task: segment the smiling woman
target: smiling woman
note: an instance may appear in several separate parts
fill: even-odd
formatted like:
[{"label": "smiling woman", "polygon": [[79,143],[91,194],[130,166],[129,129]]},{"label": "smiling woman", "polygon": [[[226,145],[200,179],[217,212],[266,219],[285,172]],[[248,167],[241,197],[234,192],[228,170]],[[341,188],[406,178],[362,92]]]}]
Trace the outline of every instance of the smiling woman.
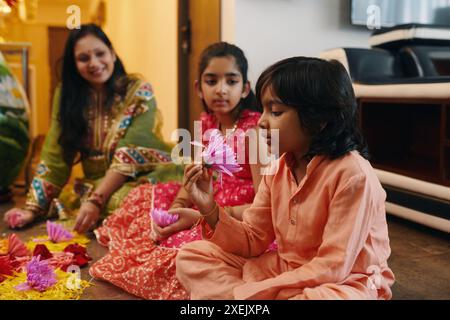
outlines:
[{"label": "smiling woman", "polygon": [[159,163],[167,163],[169,147],[161,139],[157,108],[151,85],[133,76],[127,74],[121,61],[117,56],[110,41],[104,32],[96,25],[88,24],[70,33],[65,47],[63,63],[62,82],[55,92],[52,112],[51,127],[46,137],[38,169],[30,187],[25,207],[21,209],[14,208],[5,214],[5,219],[11,228],[21,228],[36,218],[46,216],[54,199],[60,194],[70,175],[72,167],[76,162],[81,162],[85,179],[76,186],[77,192],[82,198],[81,206],[75,222],[75,230],[81,233],[86,231],[97,223],[101,215],[112,211],[132,186],[132,182],[124,183],[152,171]]},{"label": "smiling woman", "polygon": [[104,83],[111,77],[114,70],[114,65],[117,60],[115,53],[104,43],[98,38],[92,35],[88,35],[79,40],[76,45],[74,51],[76,66],[81,76],[94,88],[100,91]]}]

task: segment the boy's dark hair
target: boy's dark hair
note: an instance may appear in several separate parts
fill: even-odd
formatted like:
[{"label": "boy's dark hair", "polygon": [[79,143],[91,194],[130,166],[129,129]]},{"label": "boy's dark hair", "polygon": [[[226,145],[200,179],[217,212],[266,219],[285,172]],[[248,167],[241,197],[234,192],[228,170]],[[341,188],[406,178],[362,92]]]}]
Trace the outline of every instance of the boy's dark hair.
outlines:
[{"label": "boy's dark hair", "polygon": [[[248,82],[248,78],[247,74],[248,70],[248,62],[243,51],[238,47],[232,44],[225,42],[218,42],[208,46],[208,47],[204,49],[200,57],[198,69],[198,80],[201,81],[201,77],[210,62],[213,58],[224,57],[234,57],[236,65],[242,76],[244,85]],[[251,89],[246,98],[242,99],[238,106],[239,112],[245,109],[249,109],[255,111],[261,111],[258,105],[253,91]],[[206,112],[210,112],[209,111],[203,100],[203,106]]]},{"label": "boy's dark hair", "polygon": [[308,131],[312,138],[310,147],[306,156],[310,159],[316,155],[325,155],[332,159],[338,158],[350,151],[356,150],[367,160],[369,156],[367,145],[358,125],[358,109],[351,81],[346,70],[341,63],[335,60],[327,61],[318,58],[298,57],[293,57],[278,62],[266,69],[259,78],[256,85],[256,95],[258,103],[261,107],[261,98],[264,90],[270,88],[273,94],[286,105],[293,107],[297,110],[301,124]]}]

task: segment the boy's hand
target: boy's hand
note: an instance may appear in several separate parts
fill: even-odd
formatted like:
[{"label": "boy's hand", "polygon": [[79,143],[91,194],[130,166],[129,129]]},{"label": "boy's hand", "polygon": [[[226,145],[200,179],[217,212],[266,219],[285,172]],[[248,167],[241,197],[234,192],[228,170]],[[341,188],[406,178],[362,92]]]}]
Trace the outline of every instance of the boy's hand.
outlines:
[{"label": "boy's hand", "polygon": [[185,172],[183,182],[183,186],[189,194],[191,200],[198,208],[201,214],[205,215],[213,209],[215,205],[215,202],[213,192],[212,176],[208,172],[208,170],[201,165],[196,164],[186,165]]}]

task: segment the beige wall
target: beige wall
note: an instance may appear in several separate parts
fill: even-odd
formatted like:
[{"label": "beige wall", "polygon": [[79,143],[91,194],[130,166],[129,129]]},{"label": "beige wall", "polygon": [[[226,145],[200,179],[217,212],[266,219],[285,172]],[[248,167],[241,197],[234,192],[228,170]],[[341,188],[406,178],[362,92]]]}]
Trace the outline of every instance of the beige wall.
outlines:
[{"label": "beige wall", "polygon": [[[106,20],[105,29],[129,73],[139,73],[153,85],[157,101],[164,119],[163,134],[166,140],[169,140],[171,132],[177,128],[178,99],[177,86],[177,0],[132,0],[132,5],[130,0],[106,0]],[[48,38],[47,27],[52,26],[65,26],[68,15],[66,11],[67,7],[72,4],[78,5],[81,10],[81,23],[91,22],[99,0],[40,0],[36,15],[36,19],[32,22],[23,22],[16,18],[9,18],[0,33],[7,41],[28,42],[32,44],[30,63],[34,66],[36,74],[35,98],[36,104],[33,108],[33,134],[46,134],[49,126],[50,96],[50,72],[48,60]]]},{"label": "beige wall", "polygon": [[[34,76],[31,84],[31,99],[30,103],[31,111],[31,128],[33,136],[41,135],[45,135],[48,130],[49,124],[49,116],[50,108],[49,104],[50,94],[50,71],[48,61],[48,45],[47,26],[39,24],[40,25],[18,25],[10,30],[7,40],[9,41],[27,42],[31,43],[30,56],[30,65],[33,69]],[[7,61],[13,61],[17,63],[20,61],[15,57],[7,56]]]},{"label": "beige wall", "polygon": [[[72,4],[78,5],[81,10],[81,23],[89,22],[93,11],[96,7],[98,1],[86,0],[39,0],[35,21],[23,22],[17,18],[16,12],[13,12],[5,21],[5,28],[0,29],[0,35],[8,42],[31,42],[30,63],[33,67],[35,74],[33,92],[35,105],[31,105],[32,111],[32,118],[31,120],[33,136],[46,134],[49,128],[50,110],[49,102],[53,93],[50,92],[50,71],[48,53],[49,44],[48,41],[48,27],[53,26],[65,26],[68,15],[66,12],[67,7]],[[9,62],[20,62],[17,58],[6,57]]]},{"label": "beige wall", "polygon": [[105,30],[112,42],[116,51],[124,63],[128,73],[140,73],[144,78],[152,84],[159,108],[162,113],[164,121],[163,132],[164,137],[168,141],[173,130],[177,128],[178,99],[177,88],[177,0],[134,0],[130,1],[120,0],[108,0]]}]

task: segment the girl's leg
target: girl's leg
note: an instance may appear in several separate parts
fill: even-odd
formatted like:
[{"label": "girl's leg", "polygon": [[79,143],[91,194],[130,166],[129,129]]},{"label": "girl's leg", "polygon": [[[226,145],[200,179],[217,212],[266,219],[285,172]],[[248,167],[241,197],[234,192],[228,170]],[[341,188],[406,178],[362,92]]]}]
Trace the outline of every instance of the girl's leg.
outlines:
[{"label": "girl's leg", "polygon": [[242,269],[247,260],[245,258],[225,252],[220,247],[209,241],[202,240],[193,242],[183,246],[177,256],[176,263],[176,274],[178,279],[185,288],[190,294],[192,300],[207,299],[234,299],[233,288],[244,283],[242,279]]}]

